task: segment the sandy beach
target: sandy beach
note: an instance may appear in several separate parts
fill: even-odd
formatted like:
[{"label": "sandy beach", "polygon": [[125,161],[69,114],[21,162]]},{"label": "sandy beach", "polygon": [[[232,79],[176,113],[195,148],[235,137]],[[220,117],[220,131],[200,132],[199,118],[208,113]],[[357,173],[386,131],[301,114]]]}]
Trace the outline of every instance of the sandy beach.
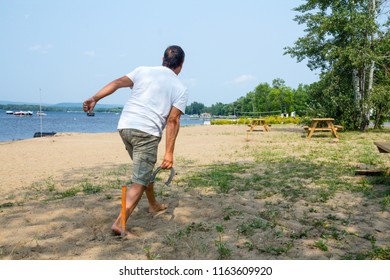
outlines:
[{"label": "sandy beach", "polygon": [[[224,126],[204,126],[182,127],[176,144],[174,165],[177,173],[170,187],[156,186],[157,197],[162,202],[170,204],[168,209],[155,215],[147,213],[147,200],[143,198],[127,224],[140,237],[130,240],[124,240],[111,234],[110,227],[120,208],[120,186],[130,182],[131,162],[118,133],[100,133],[96,134],[66,133],[50,137],[0,143],[0,157],[2,164],[0,171],[0,259],[216,259],[224,257],[223,250],[217,244],[230,248],[225,257],[232,259],[340,259],[347,252],[371,250],[370,237],[362,238],[362,231],[375,236],[376,245],[388,246],[390,242],[389,210],[383,211],[379,205],[366,205],[364,209],[359,209],[366,202],[362,193],[338,192],[323,204],[317,201],[296,199],[287,204],[280,193],[257,198],[258,191],[231,191],[227,193],[219,193],[210,188],[191,188],[188,176],[197,172],[200,174],[212,166],[251,164],[251,174],[247,174],[245,169],[240,169],[244,180],[250,175],[262,176],[273,163],[265,164],[258,161],[259,153],[279,151],[278,147],[282,146],[298,157],[306,149],[315,147],[321,141],[330,149],[340,144],[329,137],[306,141],[303,129],[297,126],[275,126],[269,133],[261,131],[252,134],[246,140],[246,127],[238,125]],[[301,221],[309,215],[316,215],[319,221],[331,223],[346,235],[345,239],[329,239],[326,243],[329,249],[325,250],[313,245],[321,238],[321,233],[313,233],[311,226]],[[243,222],[255,220],[269,206],[278,207],[277,222],[268,227],[252,226],[250,238],[244,231]],[[163,155],[165,142],[163,137],[159,151],[159,162]],[[318,188],[306,178],[308,188]],[[276,219],[270,216],[268,221],[263,214],[262,219],[268,223]],[[222,233],[215,229],[217,224],[224,227]],[[276,252],[272,248],[289,248],[284,251]],[[292,238],[293,234],[302,234],[300,238]],[[334,217],[329,222],[321,217]]]}]

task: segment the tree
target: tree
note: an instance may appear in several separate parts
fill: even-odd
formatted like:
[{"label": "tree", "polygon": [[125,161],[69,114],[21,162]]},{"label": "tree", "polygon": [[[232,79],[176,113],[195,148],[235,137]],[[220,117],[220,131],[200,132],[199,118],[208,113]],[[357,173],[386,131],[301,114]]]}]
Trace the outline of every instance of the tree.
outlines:
[{"label": "tree", "polygon": [[[376,69],[375,74],[376,72],[375,79],[376,83],[374,83],[370,97],[370,105],[372,106],[374,119],[374,128],[381,128],[386,118],[390,118],[390,77],[389,73],[390,69],[390,32],[388,28],[385,32],[381,32],[378,38],[378,43],[376,47],[379,53],[384,54],[375,65]],[[390,24],[390,22],[387,26],[387,28]]]},{"label": "tree", "polygon": [[[308,67],[312,70],[321,70],[321,77],[324,81],[322,91],[326,91],[331,96],[335,95],[342,100],[347,101],[346,105],[353,103],[352,119],[350,115],[349,116],[353,128],[367,129],[369,121],[369,95],[372,89],[374,82],[375,65],[383,54],[379,53],[375,48],[381,28],[383,24],[378,23],[378,16],[385,1],[377,0],[307,0],[305,4],[294,9],[301,13],[294,19],[300,24],[306,24],[306,35],[298,39],[293,47],[287,47],[285,54],[289,54],[299,61],[308,60]],[[333,104],[337,107],[330,110],[334,113],[340,110],[336,109],[340,104]],[[331,93],[330,89],[339,91]],[[340,115],[333,115],[333,117],[340,117]]]},{"label": "tree", "polygon": [[295,111],[297,115],[302,116],[306,115],[307,113],[308,92],[309,87],[308,85],[299,84],[297,89],[293,89],[293,104],[292,111]]},{"label": "tree", "polygon": [[195,114],[199,115],[204,112],[205,105],[201,103],[196,102],[192,102],[189,106],[186,107],[185,112],[187,114],[191,115],[195,115]]},{"label": "tree", "polygon": [[255,89],[254,95],[255,93],[257,104],[258,109],[259,107],[259,111],[265,112],[273,110],[271,109],[272,107],[270,97],[271,88],[269,84],[267,83],[260,83]]}]

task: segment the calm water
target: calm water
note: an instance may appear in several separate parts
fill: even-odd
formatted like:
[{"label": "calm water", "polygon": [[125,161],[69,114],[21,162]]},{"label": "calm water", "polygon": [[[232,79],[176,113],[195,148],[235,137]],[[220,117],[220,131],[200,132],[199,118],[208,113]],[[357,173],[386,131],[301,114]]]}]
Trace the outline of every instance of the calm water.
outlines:
[{"label": "calm water", "polygon": [[[84,112],[46,112],[47,115],[42,117],[42,132],[83,132],[88,133],[111,132],[115,132],[120,115],[121,114],[109,113],[95,113],[95,117],[88,117]],[[21,116],[7,115],[4,110],[0,110],[0,142],[31,138],[32,138],[35,132],[40,132],[41,128],[41,121],[40,117],[36,116],[35,111],[33,116]],[[204,124],[202,119],[190,119],[186,116],[181,117],[181,126],[196,125]]]}]

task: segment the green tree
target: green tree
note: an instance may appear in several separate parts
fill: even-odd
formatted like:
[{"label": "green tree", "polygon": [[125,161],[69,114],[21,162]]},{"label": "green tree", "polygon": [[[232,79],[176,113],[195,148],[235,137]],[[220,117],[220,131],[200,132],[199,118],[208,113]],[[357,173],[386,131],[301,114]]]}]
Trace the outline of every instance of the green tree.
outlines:
[{"label": "green tree", "polygon": [[293,104],[292,111],[295,111],[297,115],[302,116],[306,115],[307,113],[308,92],[309,87],[308,85],[299,84],[298,88],[293,90]]},{"label": "green tree", "polygon": [[[309,69],[314,70],[320,70],[323,82],[314,86],[316,90],[323,91],[321,96],[317,92],[314,96],[321,97],[318,101],[325,102],[324,97],[337,97],[327,101],[327,105],[334,105],[336,108],[329,108],[327,116],[340,117],[340,115],[330,115],[331,113],[349,116],[348,121],[352,121],[352,128],[366,129],[369,122],[369,95],[373,87],[375,65],[383,54],[379,54],[375,48],[379,33],[383,24],[378,23],[377,17],[381,12],[381,8],[385,1],[375,0],[308,0],[304,4],[294,9],[302,14],[295,17],[298,24],[306,24],[306,35],[298,39],[293,47],[287,47],[285,53],[295,57],[299,62],[307,59]],[[352,111],[345,115],[339,110],[340,104],[334,103],[343,101],[348,102],[343,104],[348,106],[352,103],[354,107]]]},{"label": "green tree", "polygon": [[198,115],[204,112],[205,105],[201,103],[196,102],[192,102],[189,106],[186,107],[185,112],[187,114],[192,115],[196,114]]},{"label": "green tree", "polygon": [[261,112],[271,111],[271,103],[270,96],[271,88],[269,84],[267,83],[260,83],[255,89],[254,95],[256,96],[257,106]]},{"label": "green tree", "polygon": [[376,47],[379,53],[383,54],[379,59],[376,65],[375,77],[375,81],[372,92],[370,96],[370,100],[373,111],[374,123],[374,128],[381,128],[383,124],[386,119],[390,118],[390,77],[389,73],[390,69],[390,32],[388,28],[386,31],[380,34],[377,41],[378,43]]}]

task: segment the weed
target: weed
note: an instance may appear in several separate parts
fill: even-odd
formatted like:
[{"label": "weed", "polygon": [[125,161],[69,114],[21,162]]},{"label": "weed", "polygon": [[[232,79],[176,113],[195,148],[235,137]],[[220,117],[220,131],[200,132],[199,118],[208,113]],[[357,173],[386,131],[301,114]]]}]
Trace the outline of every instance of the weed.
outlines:
[{"label": "weed", "polygon": [[269,246],[264,249],[260,249],[260,251],[275,255],[280,255],[284,253],[287,253],[293,246],[293,242],[291,241],[289,242],[285,242],[287,243],[282,244],[282,246]]},{"label": "weed", "polygon": [[63,192],[58,194],[57,197],[58,198],[64,198],[73,197],[77,195],[77,193],[81,192],[80,191],[80,188],[76,187],[72,188],[71,188]]},{"label": "weed", "polygon": [[8,203],[4,203],[0,205],[0,209],[3,208],[9,208],[14,206],[14,203],[10,202],[6,202]]},{"label": "weed", "polygon": [[95,194],[101,192],[103,189],[103,187],[94,185],[91,183],[87,181],[85,181],[80,184],[80,185],[82,189],[83,193],[87,194]]},{"label": "weed", "polygon": [[313,226],[317,228],[319,228],[326,227],[327,225],[327,224],[326,220],[318,219],[314,219],[312,223]]},{"label": "weed", "polygon": [[230,257],[232,252],[232,250],[227,246],[226,242],[223,242],[219,240],[216,240],[215,243],[216,248],[217,246],[217,251],[219,255],[219,259],[226,259]]},{"label": "weed", "polygon": [[329,214],[325,217],[329,220],[337,221],[336,220],[338,219],[335,215]]},{"label": "weed", "polygon": [[349,253],[345,254],[342,258],[342,259],[351,260],[389,260],[390,258],[390,248],[389,246],[383,247],[384,248],[380,247],[373,246],[372,251],[365,252]]},{"label": "weed", "polygon": [[158,254],[156,254],[151,252],[151,248],[149,247],[145,247],[144,250],[146,254],[147,259],[150,260],[154,260],[159,259],[162,257]]},{"label": "weed", "polygon": [[164,244],[172,247],[176,245],[176,239],[174,235],[172,234],[168,234],[164,236]]},{"label": "weed", "polygon": [[390,197],[388,194],[387,196],[383,198],[380,202],[382,212],[383,211],[384,211],[389,207],[390,203]]},{"label": "weed", "polygon": [[248,251],[253,251],[255,247],[255,246],[252,242],[248,241],[244,243],[244,245],[247,249],[248,247]]},{"label": "weed", "polygon": [[316,241],[314,244],[314,246],[322,251],[328,251],[328,247],[323,240],[318,240],[320,241]]},{"label": "weed", "polygon": [[379,247],[374,247],[373,251],[369,253],[368,254],[368,258],[372,260],[389,260],[390,258],[390,247],[388,246],[383,248]]},{"label": "weed", "polygon": [[175,235],[178,238],[186,237],[190,236],[193,232],[198,231],[200,231],[205,232],[209,230],[204,224],[200,223],[195,223],[193,222],[185,227],[185,228],[178,231]]},{"label": "weed", "polygon": [[269,222],[261,218],[257,218],[257,219],[250,221],[246,223],[241,224],[237,229],[237,231],[239,234],[243,234],[247,236],[253,235],[255,229],[264,229],[271,228],[272,226]]},{"label": "weed", "polygon": [[55,186],[54,181],[52,177],[49,177],[49,178],[45,180],[46,189],[50,192],[53,192],[55,190]]},{"label": "weed", "polygon": [[275,196],[275,193],[271,191],[262,191],[264,192],[259,193],[261,192],[255,194],[254,197],[256,199],[265,199],[273,196],[274,194]]},{"label": "weed", "polygon": [[307,234],[307,230],[302,230],[304,231],[296,232],[292,232],[290,235],[291,238],[294,239],[302,239],[307,237],[308,236]]},{"label": "weed", "polygon": [[268,210],[260,212],[257,215],[261,218],[270,221],[274,223],[279,216],[280,218],[281,213],[279,209],[268,209]]},{"label": "weed", "polygon": [[224,217],[222,218],[226,221],[231,219],[231,216],[235,216],[243,214],[242,213],[242,211],[236,210],[231,207],[228,207],[223,209],[223,212],[226,213]]},{"label": "weed", "polygon": [[374,246],[376,242],[376,239],[374,235],[367,233],[362,237],[365,239],[371,242],[372,245]]},{"label": "weed", "polygon": [[332,233],[331,234],[332,238],[339,241],[345,238],[348,234],[348,232],[344,230],[340,231],[335,228],[333,228],[331,229]]},{"label": "weed", "polygon": [[215,227],[218,233],[218,240],[215,241],[215,246],[217,247],[217,251],[219,256],[219,259],[225,259],[229,258],[232,252],[232,250],[228,247],[226,242],[223,241],[223,239],[222,235],[224,231],[224,229],[222,225],[221,224],[217,224]]}]

